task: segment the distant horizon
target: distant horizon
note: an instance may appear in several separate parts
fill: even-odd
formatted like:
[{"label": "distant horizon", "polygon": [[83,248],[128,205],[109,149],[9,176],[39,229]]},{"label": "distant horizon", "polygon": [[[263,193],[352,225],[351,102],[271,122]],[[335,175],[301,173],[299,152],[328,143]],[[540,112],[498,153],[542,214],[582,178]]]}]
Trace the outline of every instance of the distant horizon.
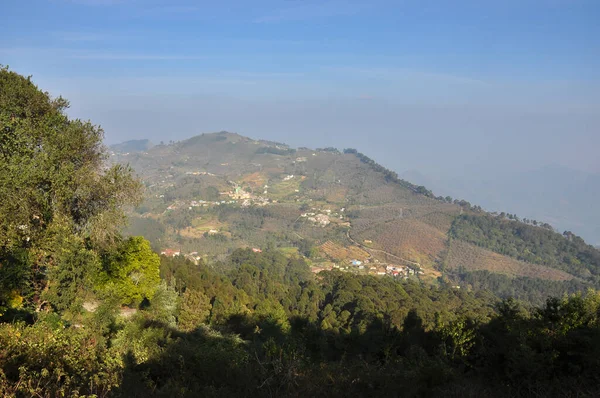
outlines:
[{"label": "distant horizon", "polygon": [[[600,3],[596,0],[417,1],[363,0],[274,0],[203,2],[188,0],[7,0],[3,6],[5,24],[0,42],[0,63],[23,75],[31,75],[39,88],[71,101],[70,115],[103,126],[108,144],[141,137],[156,141],[179,140],[205,132],[226,130],[300,147],[355,147],[391,170],[418,170],[441,189],[476,197],[490,204],[513,200],[529,185],[520,177],[551,164],[594,175],[600,174]],[[545,200],[544,212],[571,225],[586,225],[600,243],[600,210],[592,203],[600,188],[562,181],[558,186],[547,176],[516,205],[539,212],[539,200]],[[512,185],[504,179],[508,175],[521,179]]]},{"label": "distant horizon", "polygon": [[[501,2],[461,0],[451,3],[437,0],[397,2],[386,0],[307,1],[261,0],[249,3],[238,0],[208,3],[186,0],[25,0],[9,0],[4,7],[5,25],[0,41],[0,62],[21,74],[30,75],[42,89],[71,100],[71,115],[104,126],[108,142],[145,136],[155,140],[167,134],[177,140],[204,131],[228,130],[302,146],[313,142],[325,146],[340,146],[339,141],[367,150],[387,164],[404,169],[413,167],[431,174],[451,168],[453,174],[467,174],[483,169],[493,173],[508,169],[518,171],[552,163],[596,173],[600,172],[600,133],[600,5],[597,1],[511,0]],[[401,163],[395,148],[403,148]]]},{"label": "distant horizon", "polygon": [[[235,134],[257,141],[264,141],[277,142],[288,146],[293,149],[306,148],[315,150],[329,147],[337,149],[341,152],[345,149],[355,149],[370,156],[367,152],[358,147],[346,146],[341,147],[337,146],[292,145],[285,141],[271,139],[243,134],[235,131],[223,130],[217,131],[206,131],[191,135],[175,140],[170,139],[154,140],[142,137],[123,140],[114,140],[111,142],[105,139],[105,145],[110,148],[110,147],[129,142],[142,141],[147,141],[153,145],[160,145],[161,140],[165,145],[169,145],[169,141],[178,142],[184,141],[205,134],[213,134],[226,133]],[[594,175],[600,177],[600,172],[586,170],[568,166],[555,162],[539,165],[523,171],[533,171],[543,169],[553,168],[562,169]],[[415,168],[411,169],[397,170],[393,170],[398,173],[413,172],[419,172],[421,171]]]}]

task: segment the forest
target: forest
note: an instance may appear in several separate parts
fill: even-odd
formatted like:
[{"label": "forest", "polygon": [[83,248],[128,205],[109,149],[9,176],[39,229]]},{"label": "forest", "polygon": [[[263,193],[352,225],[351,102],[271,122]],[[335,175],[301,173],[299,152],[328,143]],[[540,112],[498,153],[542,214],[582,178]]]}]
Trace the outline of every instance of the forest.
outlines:
[{"label": "forest", "polygon": [[469,242],[481,247],[530,263],[546,265],[560,269],[589,280],[596,284],[600,281],[599,277],[600,269],[600,251],[589,245],[581,238],[569,231],[565,231],[562,235],[546,228],[527,224],[518,221],[506,219],[500,216],[484,215],[470,215],[464,214],[455,220],[450,230],[451,237]]},{"label": "forest", "polygon": [[[67,117],[68,102],[39,90],[31,80],[5,68],[0,70],[0,322],[0,396],[77,397],[318,396],[576,397],[596,396],[600,382],[600,293],[594,290],[579,291],[567,296],[548,298],[536,308],[510,297],[519,291],[509,291],[501,298],[483,289],[470,291],[449,284],[429,285],[417,280],[403,280],[329,271],[313,274],[304,257],[271,250],[236,249],[223,261],[196,264],[180,256],[158,256],[144,237],[121,235],[127,209],[139,203],[142,185],[127,166],[107,166],[102,129],[88,122]],[[564,249],[573,259],[539,250],[533,237],[514,250],[528,250],[551,263],[570,264],[587,253],[576,237],[564,238]],[[468,220],[453,226],[456,236],[498,250],[495,242]],[[493,235],[510,242],[508,229],[502,220]]]}]

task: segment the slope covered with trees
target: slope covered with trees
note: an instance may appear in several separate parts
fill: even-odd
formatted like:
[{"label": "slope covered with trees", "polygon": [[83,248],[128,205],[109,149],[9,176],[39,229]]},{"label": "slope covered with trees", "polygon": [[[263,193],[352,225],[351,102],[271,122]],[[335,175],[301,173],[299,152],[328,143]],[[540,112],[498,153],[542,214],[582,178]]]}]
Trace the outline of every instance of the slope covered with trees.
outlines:
[{"label": "slope covered with trees", "polygon": [[8,323],[0,325],[0,390],[4,395],[43,396],[84,394],[131,397],[166,396],[355,396],[479,396],[502,397],[527,396],[594,396],[600,381],[595,371],[600,351],[600,296],[594,292],[562,299],[551,299],[539,309],[527,309],[510,300],[497,303],[491,295],[469,293],[450,288],[432,288],[415,283],[328,271],[313,280],[302,259],[289,259],[276,252],[257,253],[247,250],[235,252],[219,271],[202,264],[196,265],[182,258],[162,258],[161,272],[166,281],[132,318],[122,318],[106,303],[84,317],[76,328],[57,312],[38,314],[32,324]]},{"label": "slope covered with trees", "polygon": [[568,231],[561,235],[550,229],[527,224],[522,222],[486,215],[462,215],[455,220],[449,233],[453,238],[466,241],[504,255],[534,264],[542,264],[561,269],[585,279],[589,279],[598,284],[600,272],[600,251],[584,242],[581,238]]}]

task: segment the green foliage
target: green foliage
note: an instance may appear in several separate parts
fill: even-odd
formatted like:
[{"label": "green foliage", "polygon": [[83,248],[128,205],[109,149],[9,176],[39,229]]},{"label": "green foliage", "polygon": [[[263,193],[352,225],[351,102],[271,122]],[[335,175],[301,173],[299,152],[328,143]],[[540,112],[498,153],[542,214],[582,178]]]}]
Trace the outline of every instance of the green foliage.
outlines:
[{"label": "green foliage", "polygon": [[211,312],[212,307],[209,298],[203,292],[193,289],[187,289],[181,298],[178,310],[178,315],[177,320],[179,328],[184,331],[193,331],[206,322]]},{"label": "green foliage", "polygon": [[374,160],[352,148],[344,149],[344,154],[351,154],[356,156],[361,162],[366,164],[372,167],[375,171],[380,172],[384,174],[385,181],[398,184],[404,187],[409,189],[415,193],[426,196],[431,198],[435,198],[432,192],[423,186],[418,186],[399,178],[396,172],[389,170],[375,162]]},{"label": "green foliage", "polygon": [[103,262],[103,269],[99,277],[98,287],[107,294],[119,297],[122,303],[128,305],[137,305],[144,299],[152,299],[160,282],[160,257],[152,251],[149,242],[142,237],[131,237],[126,240],[114,251],[107,253]]},{"label": "green foliage", "polygon": [[55,327],[46,322],[41,321],[32,326],[26,326],[22,324],[0,324],[0,396],[37,396],[41,397],[62,396],[79,396],[85,394],[99,396],[107,396],[112,389],[120,383],[121,359],[114,355],[96,340],[93,332],[85,329],[66,329],[59,325]]},{"label": "green foliage", "polygon": [[[316,280],[285,279],[285,272],[272,272],[274,266],[290,267],[274,252],[254,253],[243,249],[219,266],[195,265],[184,259],[162,258],[162,273],[171,283],[163,283],[146,306],[129,320],[115,317],[115,303],[102,306],[85,318],[81,328],[67,327],[58,315],[43,316],[31,326],[0,324],[0,391],[5,394],[51,396],[55,394],[141,397],[156,396],[394,396],[400,391],[407,396],[528,396],[532,393],[542,396],[593,396],[599,381],[596,370],[600,363],[600,294],[591,291],[583,295],[548,300],[544,307],[528,312],[509,299],[494,307],[492,298],[451,289],[428,287],[417,283],[323,271]],[[177,313],[177,327],[172,321]]]},{"label": "green foliage", "polygon": [[169,286],[163,279],[156,289],[150,301],[150,305],[148,311],[153,320],[172,327],[175,327],[177,323],[176,317],[179,301],[179,297],[172,283]]},{"label": "green foliage", "polygon": [[29,258],[29,252],[25,249],[5,250],[0,257],[0,317],[7,309],[20,307],[24,298],[20,295],[27,295],[29,291],[27,283],[31,276],[31,266]]},{"label": "green foliage", "polygon": [[284,156],[287,155],[292,155],[297,151],[294,149],[290,148],[268,147],[261,147],[255,152],[258,154],[272,154]]},{"label": "green foliage", "polygon": [[56,255],[56,265],[50,268],[49,275],[50,282],[48,288],[43,297],[49,301],[57,310],[61,311],[70,310],[74,312],[80,312],[83,301],[87,295],[89,295],[93,288],[94,278],[96,278],[100,270],[100,259],[95,251],[87,249],[81,240],[72,237],[61,242],[60,248]]},{"label": "green foliage", "polygon": [[450,237],[463,240],[502,254],[527,262],[546,265],[561,269],[584,278],[594,277],[592,281],[596,282],[600,273],[600,251],[587,244],[580,238],[568,232],[562,235],[544,228],[528,225],[518,221],[507,220],[489,215],[471,215],[465,214],[455,220],[450,231]]},{"label": "green foliage", "polygon": [[456,279],[461,286],[477,291],[489,291],[501,299],[515,298],[522,301],[536,305],[542,305],[548,296],[561,297],[567,294],[572,294],[583,291],[590,287],[590,284],[579,280],[561,281],[553,281],[527,277],[518,277],[512,278],[505,275],[493,273],[488,271],[476,271],[466,272],[460,271],[449,275],[454,279]]},{"label": "green foliage", "polygon": [[[39,90],[29,79],[3,68],[0,72],[0,198],[0,274],[10,273],[14,285],[0,291],[0,306],[6,306],[6,296],[15,293],[26,298],[32,306],[47,286],[47,275],[65,278],[53,267],[69,267],[63,264],[72,260],[61,260],[63,265],[58,264],[58,257],[65,255],[60,242],[73,235],[86,241],[87,249],[106,248],[118,238],[120,228],[124,220],[122,206],[137,202],[140,196],[140,183],[134,179],[130,168],[116,165],[106,170],[105,163],[107,155],[102,143],[103,131],[98,127],[80,120],[70,120],[65,113],[69,103],[61,97],[53,99],[48,94]],[[63,279],[55,284],[66,283]]]}]

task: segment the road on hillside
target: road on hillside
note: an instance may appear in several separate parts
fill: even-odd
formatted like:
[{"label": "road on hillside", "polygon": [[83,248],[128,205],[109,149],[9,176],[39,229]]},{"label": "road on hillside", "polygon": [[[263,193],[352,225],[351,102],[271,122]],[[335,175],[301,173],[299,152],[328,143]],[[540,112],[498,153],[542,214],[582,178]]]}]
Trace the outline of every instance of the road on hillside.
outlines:
[{"label": "road on hillside", "polygon": [[350,231],[349,229],[346,233],[347,238],[354,244],[359,247],[365,250],[372,256],[371,252],[377,252],[382,253],[386,255],[415,266],[421,267],[420,263],[409,260],[402,258],[383,250],[370,248],[360,243],[359,243],[350,236]]}]

